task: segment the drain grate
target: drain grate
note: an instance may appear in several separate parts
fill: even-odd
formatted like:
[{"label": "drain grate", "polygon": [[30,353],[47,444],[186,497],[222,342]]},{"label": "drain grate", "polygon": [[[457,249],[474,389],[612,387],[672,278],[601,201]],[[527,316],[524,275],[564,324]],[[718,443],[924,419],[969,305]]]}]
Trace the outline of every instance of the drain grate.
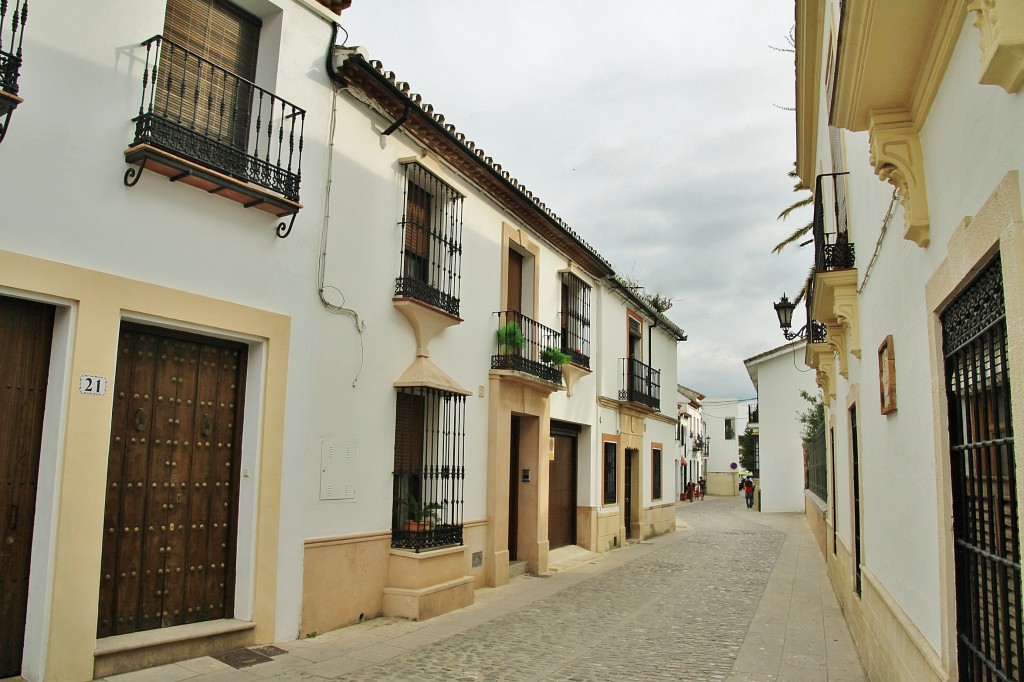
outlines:
[{"label": "drain grate", "polygon": [[236,669],[241,669],[267,662],[273,660],[270,656],[253,649],[242,648],[210,656]]}]

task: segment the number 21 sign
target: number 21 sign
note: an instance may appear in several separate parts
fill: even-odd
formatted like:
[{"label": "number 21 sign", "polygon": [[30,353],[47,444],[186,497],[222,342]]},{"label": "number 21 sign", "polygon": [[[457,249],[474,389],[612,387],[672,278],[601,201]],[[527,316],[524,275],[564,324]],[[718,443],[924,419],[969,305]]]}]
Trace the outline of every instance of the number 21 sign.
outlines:
[{"label": "number 21 sign", "polygon": [[100,396],[105,395],[107,387],[107,377],[88,375],[81,375],[80,380],[80,393],[85,395]]}]

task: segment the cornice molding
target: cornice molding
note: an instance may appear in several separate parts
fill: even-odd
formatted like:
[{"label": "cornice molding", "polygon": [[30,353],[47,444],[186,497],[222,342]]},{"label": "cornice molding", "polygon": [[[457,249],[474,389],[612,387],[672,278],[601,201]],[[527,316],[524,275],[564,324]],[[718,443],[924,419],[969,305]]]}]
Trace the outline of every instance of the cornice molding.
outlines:
[{"label": "cornice molding", "polygon": [[981,68],[979,83],[1000,86],[1009,93],[1016,93],[1024,82],[1024,5],[1018,0],[970,0],[967,9],[974,13],[973,24],[980,32]]},{"label": "cornice molding", "polygon": [[824,33],[824,16],[825,4],[817,0],[796,0],[795,18],[796,118],[797,173],[806,187],[812,187],[815,170],[816,147],[821,91],[822,56]]},{"label": "cornice molding", "polygon": [[919,136],[910,113],[904,110],[873,113],[870,119],[869,147],[870,151],[869,160],[879,178],[890,183],[898,190],[901,204],[904,210],[904,238],[922,247],[927,247],[929,243],[929,217],[923,157]]}]

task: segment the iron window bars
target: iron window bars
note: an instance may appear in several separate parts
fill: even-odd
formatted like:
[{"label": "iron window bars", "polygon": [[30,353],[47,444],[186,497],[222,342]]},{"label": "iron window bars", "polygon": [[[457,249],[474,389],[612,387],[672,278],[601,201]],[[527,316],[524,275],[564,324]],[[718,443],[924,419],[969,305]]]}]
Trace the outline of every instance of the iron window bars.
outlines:
[{"label": "iron window bars", "polygon": [[[299,202],[305,111],[297,106],[158,34],[143,42],[147,52],[139,114],[132,119],[136,127],[134,145],[148,145],[161,149],[245,183],[252,183],[276,193],[293,202]],[[135,186],[145,165],[145,158],[139,171],[131,167],[125,175],[125,185]]]},{"label": "iron window bars", "polygon": [[655,369],[636,358],[621,358],[622,378],[621,387],[619,391],[619,400],[625,400],[645,405],[656,410],[660,409],[660,371]]},{"label": "iron window bars", "polygon": [[403,166],[404,176],[404,213],[400,226],[402,230],[402,255],[401,274],[396,280],[395,296],[416,299],[458,317],[460,305],[462,214],[464,197],[420,164],[406,162]]},{"label": "iron window bars", "polygon": [[466,397],[428,387],[403,387],[398,390],[396,408],[392,511],[392,547],[417,551],[463,543],[463,496],[465,473]]},{"label": "iron window bars", "polygon": [[516,311],[498,311],[498,329],[496,335],[497,353],[492,355],[491,368],[496,369],[520,371],[556,384],[562,384],[562,376],[560,368],[547,359],[549,349],[561,350],[562,346],[560,333],[543,325]]},{"label": "iron window bars", "polygon": [[805,479],[805,488],[815,495],[824,502],[828,503],[827,461],[825,429],[822,425],[814,434],[811,441],[806,444]]},{"label": "iron window bars", "polygon": [[12,112],[21,101],[18,95],[19,87],[18,83],[22,61],[22,45],[25,25],[28,17],[28,0],[14,0],[13,4],[7,0],[0,0],[0,142],[6,133]]},{"label": "iron window bars", "polygon": [[1007,352],[1007,329],[1000,256],[996,256],[983,271],[941,314],[950,441],[959,679],[1008,681],[1020,679],[1023,644],[1021,625],[1021,572],[1016,471]]},{"label": "iron window bars", "polygon": [[568,272],[562,274],[562,309],[561,320],[562,350],[572,358],[572,363],[589,370],[590,350],[590,307],[591,287],[580,278]]}]

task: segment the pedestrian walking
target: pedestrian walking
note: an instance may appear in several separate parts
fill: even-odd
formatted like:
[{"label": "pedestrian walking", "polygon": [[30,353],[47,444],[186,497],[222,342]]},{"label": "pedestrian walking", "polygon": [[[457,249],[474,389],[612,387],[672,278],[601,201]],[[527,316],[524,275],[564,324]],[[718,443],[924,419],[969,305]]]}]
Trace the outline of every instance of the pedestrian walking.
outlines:
[{"label": "pedestrian walking", "polygon": [[745,493],[746,505],[748,509],[752,509],[754,502],[754,483],[752,477],[747,477],[744,482],[743,487]]},{"label": "pedestrian walking", "polygon": [[706,493],[707,482],[705,478],[701,477],[698,482],[701,500],[703,500]]}]

